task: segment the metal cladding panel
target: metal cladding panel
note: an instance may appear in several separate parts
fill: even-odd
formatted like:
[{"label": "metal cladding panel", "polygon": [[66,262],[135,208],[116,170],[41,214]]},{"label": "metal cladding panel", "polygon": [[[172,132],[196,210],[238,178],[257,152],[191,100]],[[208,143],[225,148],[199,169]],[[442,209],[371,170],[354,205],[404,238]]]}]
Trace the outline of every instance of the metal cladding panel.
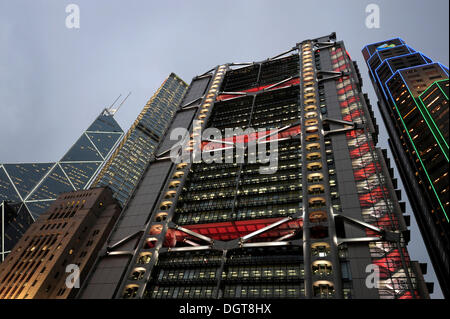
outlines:
[{"label": "metal cladding panel", "polygon": [[182,105],[183,105],[197,99],[202,96],[203,96],[208,86],[210,81],[210,77],[204,77],[193,81],[190,86],[186,95],[184,98]]},{"label": "metal cladding panel", "polygon": [[145,174],[136,192],[122,214],[120,222],[117,224],[115,232],[111,235],[110,242],[112,244],[117,241],[141,229],[143,229],[151,213],[153,206],[166,179],[166,176],[170,169],[172,163],[168,160],[163,162],[155,162],[150,165],[149,169]]},{"label": "metal cladding panel", "polygon": [[81,291],[79,298],[84,299],[109,299],[113,298],[114,292],[121,277],[123,272],[127,265],[129,260],[129,256],[117,256],[113,259],[101,259],[98,263],[96,268],[89,279],[89,282],[85,289]]},{"label": "metal cladding panel", "polygon": [[[162,162],[153,162],[144,176],[140,186],[123,213],[109,240],[109,245],[115,244],[114,243],[143,229],[152,211],[152,208],[166,179],[166,176],[170,169],[172,163],[168,161]],[[129,261],[129,256],[109,256],[99,260],[96,268],[93,272],[88,284],[80,296],[80,298],[112,298],[117,285],[120,281],[123,273]],[[133,250],[138,238],[135,238],[119,246],[116,250]]]},{"label": "metal cladding panel", "polygon": [[[171,140],[170,135],[173,130],[177,128],[184,128],[188,129],[190,125],[197,110],[194,108],[192,109],[183,110],[179,109],[179,110],[170,126],[156,152],[156,156],[157,155],[170,149],[179,140]],[[193,80],[188,90],[181,103],[181,106],[196,100],[203,96],[208,86],[210,81],[210,76],[204,78]]]},{"label": "metal cladding panel", "polygon": [[157,155],[168,150],[176,144],[180,139],[170,139],[170,135],[173,129],[180,128],[188,128],[192,121],[195,114],[197,110],[195,109],[188,109],[190,110],[181,111],[177,114],[164,139],[157,151],[156,154]]}]

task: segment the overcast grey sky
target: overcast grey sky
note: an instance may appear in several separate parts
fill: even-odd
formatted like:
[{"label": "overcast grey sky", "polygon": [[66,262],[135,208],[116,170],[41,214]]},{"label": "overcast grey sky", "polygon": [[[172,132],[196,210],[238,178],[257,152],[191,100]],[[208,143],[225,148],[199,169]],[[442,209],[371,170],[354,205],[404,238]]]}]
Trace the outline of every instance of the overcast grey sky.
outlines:
[{"label": "overcast grey sky", "polygon": [[[381,117],[376,107],[376,98],[361,53],[362,47],[366,44],[400,36],[412,47],[448,66],[449,0],[336,0],[219,1],[205,0],[175,1],[101,0],[0,0],[0,163],[54,161],[59,159],[105,106],[109,106],[121,92],[124,97],[131,90],[131,95],[116,117],[124,130],[128,129],[146,102],[170,72],[174,72],[189,83],[192,78],[221,63],[262,60],[290,48],[302,40],[336,32],[338,40],[344,40],[349,54],[359,64],[364,83],[363,90],[369,94],[380,126],[380,147],[388,148],[387,138]],[[412,259],[425,262],[429,260],[414,219],[411,228],[412,239],[409,248]],[[80,7],[80,29],[69,29],[65,27],[66,7],[71,2]],[[365,8],[370,2],[380,6],[380,29],[367,29]],[[426,279],[435,281],[434,299],[442,297],[430,263]]]}]

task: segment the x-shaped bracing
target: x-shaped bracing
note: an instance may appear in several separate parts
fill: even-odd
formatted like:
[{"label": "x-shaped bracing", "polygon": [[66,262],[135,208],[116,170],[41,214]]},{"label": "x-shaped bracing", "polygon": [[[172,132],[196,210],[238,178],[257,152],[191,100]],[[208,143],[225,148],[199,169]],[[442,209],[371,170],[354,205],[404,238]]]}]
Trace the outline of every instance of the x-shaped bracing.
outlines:
[{"label": "x-shaped bracing", "polygon": [[203,241],[206,242],[206,245],[201,245],[189,240],[184,240],[184,242],[190,244],[190,247],[161,248],[160,251],[182,251],[205,250],[210,249],[223,251],[224,250],[229,250],[241,248],[260,247],[299,245],[302,245],[302,240],[286,241],[284,240],[294,236],[297,233],[294,231],[282,236],[275,240],[270,242],[248,243],[248,241],[264,233],[300,217],[297,213],[293,215],[283,218],[260,229],[243,236],[239,238],[228,241],[215,240],[211,238],[188,229],[171,222],[169,223],[168,227],[180,231]]}]

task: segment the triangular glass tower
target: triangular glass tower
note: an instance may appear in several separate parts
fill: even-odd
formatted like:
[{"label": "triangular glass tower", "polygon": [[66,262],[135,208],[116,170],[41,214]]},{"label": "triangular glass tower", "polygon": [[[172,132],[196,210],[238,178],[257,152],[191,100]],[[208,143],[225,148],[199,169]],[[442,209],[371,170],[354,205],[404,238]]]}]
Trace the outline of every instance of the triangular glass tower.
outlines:
[{"label": "triangular glass tower", "polygon": [[1,248],[0,263],[32,222],[41,214],[47,210],[60,193],[88,188],[105,162],[111,155],[122,138],[124,133],[114,118],[111,110],[105,109],[94,121],[67,152],[60,161],[51,163],[32,163],[0,164],[0,201],[4,216],[0,230]]},{"label": "triangular glass tower", "polygon": [[15,244],[21,237],[27,229],[34,221],[29,212],[25,204],[20,202],[15,204],[9,204],[5,201],[0,202],[0,229],[2,230],[0,233],[0,262],[3,261],[7,254],[11,251]]}]

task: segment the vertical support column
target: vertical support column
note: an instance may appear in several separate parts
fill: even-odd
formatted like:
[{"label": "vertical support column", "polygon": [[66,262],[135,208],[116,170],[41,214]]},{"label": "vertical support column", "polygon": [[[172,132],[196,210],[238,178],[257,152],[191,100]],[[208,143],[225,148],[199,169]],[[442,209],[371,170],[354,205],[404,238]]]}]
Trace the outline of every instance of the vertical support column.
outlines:
[{"label": "vertical support column", "polygon": [[216,276],[217,281],[216,288],[216,299],[220,299],[222,298],[222,294],[220,292],[220,287],[222,279],[222,274],[224,270],[225,265],[227,258],[227,250],[223,250],[220,267],[217,269]]},{"label": "vertical support column", "polygon": [[[334,217],[331,200],[331,195],[329,185],[329,177],[322,121],[322,115],[317,105],[318,101],[317,74],[316,66],[314,62],[313,47],[313,42],[305,42],[302,44],[301,57],[301,83],[302,95],[303,97],[301,109],[302,133],[302,153],[303,163],[302,168],[304,220],[304,232],[305,288],[308,299],[314,297],[313,289],[315,280],[315,276],[312,274],[311,251],[311,246],[315,240],[311,239],[311,231],[313,227],[319,227],[318,222],[310,220],[310,214],[315,212],[326,213],[327,219],[327,232],[328,236],[322,240],[328,244],[330,251],[328,261],[332,263],[333,284],[329,289],[334,289],[334,296],[339,299],[343,297],[342,290],[342,282]],[[315,184],[322,189],[320,195],[310,194],[308,184]],[[318,210],[314,210],[315,201],[322,204]],[[311,169],[315,166],[319,166],[319,170]],[[312,177],[313,181],[309,182]]]},{"label": "vertical support column", "polygon": [[5,257],[4,256],[5,250],[4,246],[5,242],[4,240],[5,222],[5,209],[4,202],[3,202],[0,204],[1,208],[1,222],[2,220],[1,239],[2,244],[1,251],[1,262],[3,262]]},{"label": "vertical support column", "polygon": [[[151,274],[158,257],[159,249],[163,246],[167,233],[169,229],[168,225],[172,220],[177,202],[178,197],[184,184],[193,161],[193,156],[186,162],[172,164],[161,192],[152,209],[152,213],[144,228],[144,232],[142,236],[139,240],[132,259],[125,272],[123,281],[116,293],[115,298],[121,298],[124,290],[129,285],[138,284],[136,298],[143,298],[148,281],[151,279]],[[225,73],[226,66],[223,65],[216,68],[208,87],[207,91],[195,113],[194,122],[190,124],[188,128],[192,128],[192,134],[190,135],[188,145],[181,145],[185,152],[194,152],[191,146],[195,140],[194,134],[201,134],[207,123]],[[149,252],[153,255],[151,262],[145,266],[146,271],[143,277],[139,282],[127,280],[132,272],[141,251]],[[172,182],[176,182],[176,193],[169,199],[164,198],[165,194],[168,194],[169,188]],[[155,222],[155,216],[162,212],[167,213],[166,220]],[[161,227],[161,231],[157,234],[151,234],[151,228],[157,225]],[[146,243],[152,240],[153,246],[150,250],[145,248]],[[181,161],[186,160],[181,157]]]},{"label": "vertical support column", "polygon": [[[328,166],[326,156],[326,148],[324,138],[324,134],[322,114],[317,106],[318,122],[320,146],[322,156],[321,161],[322,165],[323,181],[325,191],[324,195],[326,202],[327,221],[330,250],[330,256],[329,258],[332,264],[332,270],[334,281],[335,299],[343,299],[342,282],[342,275],[339,257],[339,253],[333,207],[332,206]],[[318,87],[316,63],[314,61],[313,66],[314,78],[316,79],[315,83],[316,103],[318,103],[317,98],[319,90]],[[315,58],[313,49],[312,58]]]},{"label": "vertical support column", "polygon": [[300,63],[300,91],[299,112],[301,127],[301,141],[302,155],[301,159],[302,163],[302,194],[303,228],[303,248],[304,270],[304,277],[305,297],[309,299],[313,297],[312,275],[311,262],[311,250],[310,227],[307,205],[307,200],[308,196],[306,159],[307,153],[305,147],[306,142],[305,113],[303,106],[304,96],[304,84],[305,78],[303,70],[304,70],[302,52],[311,49],[311,44],[307,43],[303,43],[299,49],[300,53],[299,55]]}]

